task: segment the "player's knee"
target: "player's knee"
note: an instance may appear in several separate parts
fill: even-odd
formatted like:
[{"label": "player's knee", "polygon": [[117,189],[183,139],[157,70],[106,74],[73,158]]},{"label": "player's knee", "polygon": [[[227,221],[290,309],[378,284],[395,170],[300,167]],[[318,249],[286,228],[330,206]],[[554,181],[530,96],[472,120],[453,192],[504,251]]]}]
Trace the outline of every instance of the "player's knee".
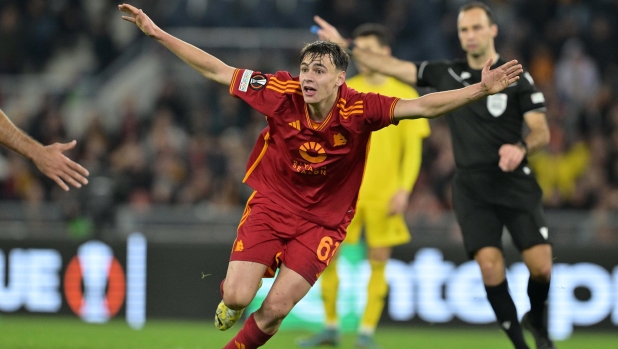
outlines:
[{"label": "player's knee", "polygon": [[551,263],[546,263],[539,265],[531,266],[529,270],[530,272],[530,277],[535,280],[541,282],[549,282],[549,281],[551,277],[552,267]]}]

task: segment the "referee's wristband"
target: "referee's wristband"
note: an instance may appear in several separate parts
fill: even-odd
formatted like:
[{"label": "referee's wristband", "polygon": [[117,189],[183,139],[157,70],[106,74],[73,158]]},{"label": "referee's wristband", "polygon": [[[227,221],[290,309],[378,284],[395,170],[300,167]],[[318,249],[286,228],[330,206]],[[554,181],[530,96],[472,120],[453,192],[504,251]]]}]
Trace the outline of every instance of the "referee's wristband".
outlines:
[{"label": "referee's wristband", "polygon": [[525,150],[525,154],[526,156],[529,152],[529,150],[527,144],[524,140],[520,140],[517,144],[517,145],[522,146]]}]

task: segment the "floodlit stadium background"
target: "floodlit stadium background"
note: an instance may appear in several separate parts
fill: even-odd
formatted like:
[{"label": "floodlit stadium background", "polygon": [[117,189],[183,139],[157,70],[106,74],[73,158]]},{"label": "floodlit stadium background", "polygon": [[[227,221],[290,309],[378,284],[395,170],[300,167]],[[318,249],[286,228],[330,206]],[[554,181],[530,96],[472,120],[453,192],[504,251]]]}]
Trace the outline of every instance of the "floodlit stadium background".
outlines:
[{"label": "floodlit stadium background", "polygon": [[[112,318],[124,319],[135,329],[152,319],[190,319],[210,322],[219,297],[218,291],[243,205],[252,190],[241,183],[248,155],[260,130],[266,125],[263,117],[227,94],[227,89],[208,81],[121,18],[114,1],[97,0],[7,0],[0,3],[0,105],[13,122],[44,144],[78,139],[78,148],[69,155],[91,171],[89,186],[65,194],[24,159],[3,148],[0,152],[0,281],[0,316],[62,314],[101,324]],[[544,199],[556,260],[549,308],[550,332],[555,339],[565,339],[579,330],[617,331],[618,321],[618,161],[618,2],[609,0],[509,1],[489,1],[499,26],[497,50],[504,58],[519,58],[545,95],[552,138],[549,147],[529,160],[544,190]],[[133,2],[165,30],[211,53],[233,66],[268,72],[280,70],[298,71],[298,52],[303,44],[317,39],[309,31],[314,13],[333,23],[346,37],[361,22],[383,22],[395,35],[393,55],[410,61],[463,57],[456,34],[456,13],[465,1],[341,0],[177,0]],[[432,134],[424,143],[422,169],[405,217],[415,238],[410,244],[396,249],[388,270],[390,290],[383,325],[469,327],[493,322],[476,266],[466,261],[456,223],[451,212],[450,181],[455,171],[446,120],[431,120]],[[343,250],[341,311],[346,329],[354,329],[361,308],[368,269],[362,261],[362,246]],[[284,329],[318,328],[323,316],[317,286],[284,323]],[[505,233],[511,287],[521,316],[528,306],[524,288],[527,275]],[[101,273],[80,273],[70,266],[76,260],[83,265],[103,265]],[[259,301],[269,287],[264,287],[257,296]]]}]

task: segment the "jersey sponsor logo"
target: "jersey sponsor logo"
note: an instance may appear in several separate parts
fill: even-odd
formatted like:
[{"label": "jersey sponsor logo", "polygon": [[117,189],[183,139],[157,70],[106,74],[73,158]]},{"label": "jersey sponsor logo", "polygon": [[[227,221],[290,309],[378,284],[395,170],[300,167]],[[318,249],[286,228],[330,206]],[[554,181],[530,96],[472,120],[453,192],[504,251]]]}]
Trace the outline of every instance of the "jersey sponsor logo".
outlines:
[{"label": "jersey sponsor logo", "polygon": [[537,92],[532,94],[531,95],[531,99],[532,103],[536,104],[543,103],[546,101],[542,92]]},{"label": "jersey sponsor logo", "polygon": [[260,74],[259,74],[252,77],[249,84],[252,90],[259,90],[265,87],[267,83],[267,79],[264,75]]},{"label": "jersey sponsor logo", "polygon": [[312,163],[320,163],[326,160],[327,156],[325,151],[323,147],[319,143],[315,142],[306,142],[300,147],[299,152],[302,158]]},{"label": "jersey sponsor logo", "polygon": [[253,71],[251,70],[245,70],[240,81],[238,90],[242,92],[247,92],[248,87],[251,80],[251,75],[252,77]]},{"label": "jersey sponsor logo", "polygon": [[342,146],[346,144],[347,143],[347,139],[340,133],[338,133],[334,135],[334,146]]},{"label": "jersey sponsor logo", "polygon": [[323,175],[325,176],[327,172],[327,166],[315,167],[310,164],[293,160],[292,164],[292,168],[298,173],[312,175]]},{"label": "jersey sponsor logo", "polygon": [[502,115],[506,109],[507,105],[508,96],[502,93],[498,93],[493,95],[488,96],[487,101],[487,108],[491,115],[495,117],[498,117]]},{"label": "jersey sponsor logo", "polygon": [[296,120],[287,124],[298,130],[300,130],[300,121],[298,120]]}]

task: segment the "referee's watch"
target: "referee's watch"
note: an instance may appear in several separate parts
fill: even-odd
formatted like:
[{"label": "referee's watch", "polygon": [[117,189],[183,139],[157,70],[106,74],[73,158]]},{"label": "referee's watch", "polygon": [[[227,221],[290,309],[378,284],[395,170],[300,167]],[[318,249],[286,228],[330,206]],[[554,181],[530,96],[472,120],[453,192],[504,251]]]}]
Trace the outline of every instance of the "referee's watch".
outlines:
[{"label": "referee's watch", "polygon": [[516,145],[523,147],[525,151],[525,155],[528,155],[529,151],[527,144],[524,140],[520,140]]}]

